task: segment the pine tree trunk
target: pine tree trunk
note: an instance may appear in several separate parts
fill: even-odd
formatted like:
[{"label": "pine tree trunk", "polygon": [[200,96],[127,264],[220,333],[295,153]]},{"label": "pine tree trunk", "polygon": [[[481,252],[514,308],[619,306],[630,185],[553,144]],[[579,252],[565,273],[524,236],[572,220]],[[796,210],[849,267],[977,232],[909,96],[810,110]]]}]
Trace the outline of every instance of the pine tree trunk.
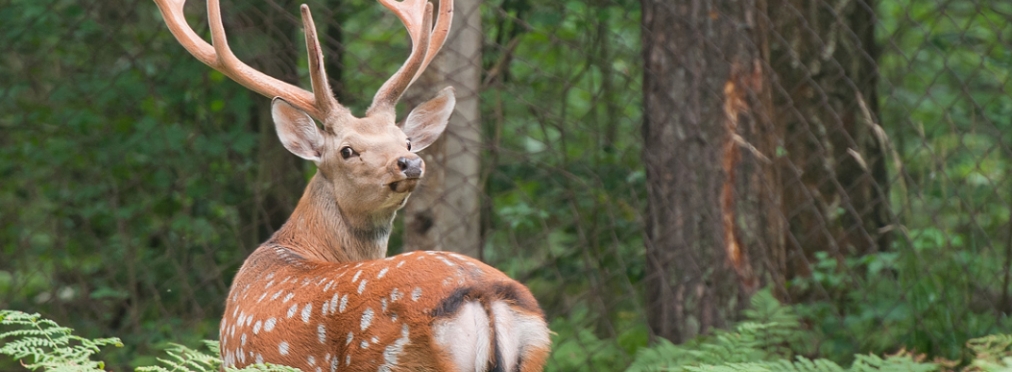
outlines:
[{"label": "pine tree trunk", "polygon": [[653,334],[677,342],[728,324],[761,283],[770,262],[774,273],[782,255],[784,224],[779,212],[780,184],[773,162],[776,141],[781,135],[771,120],[771,103],[767,67],[765,1],[706,0],[687,2],[643,0],[644,96],[643,156],[647,175],[648,201],[646,232],[648,321]]}]

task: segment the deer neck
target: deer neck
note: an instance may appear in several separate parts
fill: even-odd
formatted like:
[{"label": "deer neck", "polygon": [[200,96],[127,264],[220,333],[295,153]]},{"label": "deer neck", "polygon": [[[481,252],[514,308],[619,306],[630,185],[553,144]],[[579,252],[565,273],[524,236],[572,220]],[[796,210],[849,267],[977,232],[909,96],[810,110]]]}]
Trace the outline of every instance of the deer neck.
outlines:
[{"label": "deer neck", "polygon": [[350,218],[350,214],[343,211],[326,179],[318,173],[311,180],[297,206],[287,222],[279,229],[265,245],[270,244],[280,245],[307,259],[340,263],[383,258],[386,253],[388,240],[396,210],[376,212],[372,214]]}]

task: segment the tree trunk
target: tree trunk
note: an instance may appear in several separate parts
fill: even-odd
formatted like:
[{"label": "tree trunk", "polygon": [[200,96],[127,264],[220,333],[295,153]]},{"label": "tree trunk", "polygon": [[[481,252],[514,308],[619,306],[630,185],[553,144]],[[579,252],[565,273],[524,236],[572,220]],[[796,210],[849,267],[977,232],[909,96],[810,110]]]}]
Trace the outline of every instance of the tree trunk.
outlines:
[{"label": "tree trunk", "polygon": [[[272,118],[269,98],[261,98],[251,114],[251,128],[258,133],[257,172],[253,185],[254,199],[250,201],[244,214],[248,219],[243,226],[250,226],[252,230],[244,235],[248,239],[243,245],[251,252],[287,220],[301,196],[306,185],[304,170],[305,161],[293,155],[284,148],[276,134]],[[301,28],[285,14],[258,9],[252,4],[240,8],[235,17],[235,27],[226,24],[226,29],[236,29],[231,35],[245,35],[240,39],[235,36],[232,44],[249,64],[258,70],[284,81],[299,85],[297,65],[299,50],[296,46],[304,42],[300,36]],[[295,2],[282,2],[283,9],[296,9]],[[270,30],[266,35],[256,30]],[[257,93],[247,92],[253,96]]]},{"label": "tree trunk", "polygon": [[726,326],[762,283],[767,265],[777,266],[782,256],[783,222],[779,212],[780,184],[772,159],[780,133],[771,120],[771,101],[766,64],[766,3],[761,0],[704,0],[688,2],[642,0],[644,64],[644,96],[643,157],[646,167],[648,195],[646,230],[648,320],[653,335],[679,342],[717,327]]},{"label": "tree trunk", "polygon": [[786,136],[783,141],[786,155],[777,160],[785,190],[783,212],[790,225],[786,277],[807,276],[817,251],[827,251],[835,258],[872,253],[888,247],[890,218],[884,147],[871,127],[878,122],[877,74],[876,65],[879,52],[874,40],[875,0],[839,0],[831,1],[791,0],[783,3],[772,20],[775,38],[771,39],[771,65],[779,78],[774,92],[777,109],[776,120],[786,127]]},{"label": "tree trunk", "polygon": [[405,250],[449,250],[481,259],[480,218],[480,158],[482,147],[479,101],[481,74],[482,30],[478,0],[457,0],[455,4],[452,30],[443,48],[409,93],[408,104],[415,105],[433,97],[436,91],[450,85],[455,87],[456,105],[446,130],[440,140],[421,153],[426,163],[426,176],[405,208]]}]

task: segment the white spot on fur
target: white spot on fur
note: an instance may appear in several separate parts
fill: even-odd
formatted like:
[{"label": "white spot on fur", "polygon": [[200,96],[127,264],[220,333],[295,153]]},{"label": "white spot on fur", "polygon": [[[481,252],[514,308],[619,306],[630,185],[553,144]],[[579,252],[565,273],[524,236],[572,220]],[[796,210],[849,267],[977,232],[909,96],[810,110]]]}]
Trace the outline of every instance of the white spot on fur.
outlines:
[{"label": "white spot on fur", "polygon": [[405,263],[405,261],[401,260],[403,261],[398,262],[398,264],[394,267],[398,268],[402,267]]},{"label": "white spot on fur", "polygon": [[241,336],[241,346],[245,346],[247,342],[247,334],[243,333]]},{"label": "white spot on fur", "polygon": [[289,309],[287,313],[287,318],[292,318],[295,314],[296,313],[298,308],[298,304],[293,304]]},{"label": "white spot on fur", "polygon": [[395,302],[399,300],[403,296],[399,289],[395,287],[390,294],[391,302]]},{"label": "white spot on fur", "polygon": [[384,296],[384,298],[381,298],[381,308],[384,313],[387,311],[387,300]]},{"label": "white spot on fur", "polygon": [[368,280],[363,279],[360,284],[358,288],[358,294],[362,294],[364,291],[367,281]]},{"label": "white spot on fur", "polygon": [[266,297],[268,293],[266,292],[264,292],[257,301],[258,302],[263,302],[263,301]]},{"label": "white spot on fur", "polygon": [[360,342],[360,349],[367,349],[369,345],[369,342],[366,340],[364,340]]},{"label": "white spot on fur", "polygon": [[333,358],[333,360],[331,360],[330,370],[331,372],[335,372],[337,371],[338,363],[339,363],[337,358]]},{"label": "white spot on fur", "polygon": [[287,341],[282,341],[279,345],[279,353],[284,356],[284,355],[288,355],[289,351],[289,345]]},{"label": "white spot on fur", "polygon": [[277,299],[283,292],[283,290],[279,290],[279,291],[275,293],[275,294],[271,296],[271,299],[272,301]]},{"label": "white spot on fur", "polygon": [[377,279],[380,279],[384,277],[388,271],[390,269],[387,266],[380,270],[380,271],[377,275]]},{"label": "white spot on fur", "polygon": [[361,329],[363,332],[370,326],[374,315],[374,311],[370,308],[367,308],[363,311],[360,323]]},{"label": "white spot on fur", "polygon": [[351,332],[349,332],[347,336],[346,343],[346,345],[349,345],[353,339],[353,333]]},{"label": "white spot on fur", "polygon": [[258,353],[256,356],[256,363],[259,364],[263,364],[264,362],[263,355]]},{"label": "white spot on fur", "polygon": [[270,288],[275,282],[274,281],[274,280],[269,281],[266,285],[265,288],[266,289]]},{"label": "white spot on fur", "polygon": [[331,299],[330,301],[330,305],[331,313],[334,313],[337,309],[339,297],[339,293],[335,293]]},{"label": "white spot on fur", "polygon": [[324,317],[325,316],[328,314],[329,310],[329,304],[330,304],[329,300],[325,300],[322,304],[321,309],[321,313]]},{"label": "white spot on fur", "polygon": [[264,324],[264,330],[265,332],[269,332],[273,330],[276,324],[276,319],[272,317],[272,318],[267,319]]},{"label": "white spot on fur", "polygon": [[360,276],[362,272],[360,269],[359,271],[357,271],[355,275],[354,275],[352,279],[352,283],[356,282]]},{"label": "white spot on fur", "polygon": [[420,287],[415,287],[411,295],[412,301],[418,301],[422,293],[422,289]]},{"label": "white spot on fur", "polygon": [[311,355],[307,357],[307,362],[309,365],[310,367],[315,366],[316,362],[315,357]]},{"label": "white spot on fur", "polygon": [[259,320],[254,324],[253,331],[254,335],[258,334],[262,326],[262,321],[259,321]]},{"label": "white spot on fur", "polygon": [[339,312],[343,313],[345,311],[348,301],[347,294],[343,295],[345,296],[342,296],[339,309]]},{"label": "white spot on fur", "polygon": [[301,317],[303,321],[303,322],[308,323],[311,314],[312,308],[312,303],[307,303],[303,309],[301,313]]},{"label": "white spot on fur", "polygon": [[325,326],[322,323],[318,325],[317,331],[318,339],[321,344],[325,344],[326,342],[326,330]]},{"label": "white spot on fur", "polygon": [[289,301],[294,297],[294,293],[288,293],[283,300],[283,303],[287,303]]},{"label": "white spot on fur", "polygon": [[457,265],[443,257],[437,257],[437,259],[445,264],[450,267],[457,267],[455,266]]},{"label": "white spot on fur", "polygon": [[350,355],[346,355],[346,366],[350,365],[351,361],[351,355],[349,354]]}]

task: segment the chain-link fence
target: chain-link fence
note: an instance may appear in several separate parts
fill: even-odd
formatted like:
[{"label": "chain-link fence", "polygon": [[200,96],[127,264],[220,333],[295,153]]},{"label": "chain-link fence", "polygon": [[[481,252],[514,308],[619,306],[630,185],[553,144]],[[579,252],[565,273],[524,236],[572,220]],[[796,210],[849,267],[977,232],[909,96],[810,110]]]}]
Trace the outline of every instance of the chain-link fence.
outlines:
[{"label": "chain-link fence", "polygon": [[[526,0],[458,1],[452,34],[440,55],[405,97],[400,116],[447,84],[456,87],[458,107],[442,140],[425,152],[427,178],[397,219],[389,253],[415,249],[454,250],[478,257],[532,288],[555,332],[550,370],[622,370],[655,336],[680,341],[735,324],[755,291],[767,288],[795,308],[818,338],[810,354],[845,360],[856,352],[894,352],[902,347],[958,360],[967,338],[1010,331],[1012,260],[1012,2],[953,0],[628,1],[620,0],[542,2]],[[280,146],[270,118],[270,102],[198,62],[175,42],[153,1],[6,0],[0,10],[0,307],[40,312],[91,336],[120,336],[127,346],[105,355],[115,370],[153,362],[159,345],[215,339],[229,283],[246,256],[286,220],[315,169]],[[406,58],[410,47],[400,22],[374,1],[311,0],[332,87],[340,102],[361,116],[377,88]],[[224,23],[234,52],[249,65],[280,79],[307,87],[306,54],[296,1],[223,2]],[[201,35],[208,34],[203,1],[185,6],[190,24]]]}]

